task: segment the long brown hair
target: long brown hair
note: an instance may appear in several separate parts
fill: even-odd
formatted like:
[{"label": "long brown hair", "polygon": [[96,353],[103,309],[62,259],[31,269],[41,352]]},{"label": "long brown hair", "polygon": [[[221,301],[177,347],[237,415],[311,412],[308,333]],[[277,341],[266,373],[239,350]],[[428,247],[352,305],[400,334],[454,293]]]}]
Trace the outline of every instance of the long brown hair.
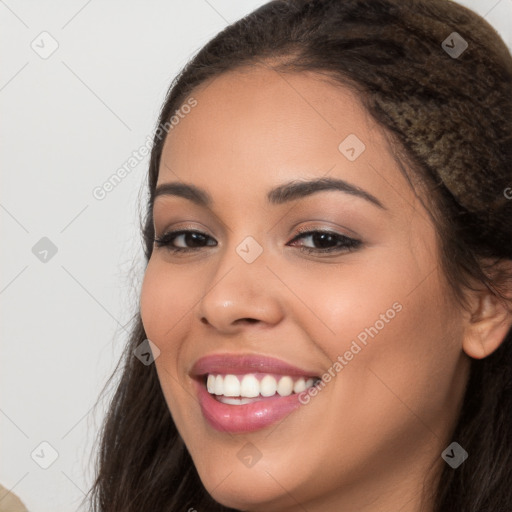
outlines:
[{"label": "long brown hair", "polygon": [[[158,121],[158,127],[167,123],[200,84],[241,66],[264,65],[278,72],[315,72],[354,90],[391,140],[394,154],[412,183],[421,184],[422,194],[437,227],[441,250],[441,261],[456,296],[463,300],[463,290],[474,277],[505,301],[505,285],[511,276],[499,271],[501,262],[512,260],[512,202],[506,192],[512,184],[512,59],[508,49],[492,27],[475,13],[449,0],[275,0],[226,27],[193,57],[172,83]],[[190,509],[214,511],[231,510],[215,502],[205,490],[165,402],[154,365],[144,366],[133,354],[134,349],[147,338],[138,312],[126,350],[115,374],[119,377],[104,421],[97,458],[97,475],[89,497],[92,509],[99,512],[182,511]],[[469,454],[469,458],[455,471],[446,464],[435,492],[435,512],[512,511],[512,331],[497,351],[483,360],[473,360],[461,414],[452,436]],[[148,176],[149,196],[141,227],[147,261],[152,254],[154,238],[152,208],[164,138],[155,135]],[[464,51],[459,55],[449,54],[456,42]]]}]

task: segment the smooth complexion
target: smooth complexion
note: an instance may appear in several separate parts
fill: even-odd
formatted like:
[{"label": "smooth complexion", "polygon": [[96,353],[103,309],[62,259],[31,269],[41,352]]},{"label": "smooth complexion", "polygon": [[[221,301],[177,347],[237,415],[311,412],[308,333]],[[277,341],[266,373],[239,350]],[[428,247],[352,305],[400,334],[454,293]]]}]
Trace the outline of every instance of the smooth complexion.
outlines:
[{"label": "smooth complexion", "polygon": [[[469,318],[454,301],[441,269],[435,230],[418,198],[402,175],[381,130],[349,90],[309,74],[280,74],[258,66],[224,74],[193,92],[198,104],[167,137],[157,184],[187,183],[205,190],[213,201],[208,208],[174,195],[158,195],[153,206],[156,237],[181,229],[201,231],[207,238],[176,237],[172,245],[195,250],[178,254],[156,244],[146,271],[141,294],[141,313],[147,336],[162,351],[155,363],[168,407],[205,486],[216,500],[235,509],[257,511],[316,511],[403,512],[420,511],[420,494],[428,467],[442,468],[441,453],[448,444],[468,376],[469,360],[463,349]],[[403,309],[312,399],[272,426],[243,434],[223,433],[209,426],[201,411],[191,369],[199,358],[209,354],[261,355],[274,357],[322,376],[349,348],[352,341],[398,301]],[[341,179],[375,197],[382,207],[360,196],[336,190],[322,191],[281,204],[269,204],[267,192],[285,183],[326,177]],[[328,253],[306,253],[301,248],[337,247],[336,237],[323,243],[308,235],[298,240],[299,230],[324,230],[360,241],[359,246]],[[367,146],[353,163],[338,150],[339,143],[353,133]],[[249,265],[235,249],[249,235],[264,249],[261,255]],[[236,454],[250,442],[263,456],[253,467],[246,467]]]}]

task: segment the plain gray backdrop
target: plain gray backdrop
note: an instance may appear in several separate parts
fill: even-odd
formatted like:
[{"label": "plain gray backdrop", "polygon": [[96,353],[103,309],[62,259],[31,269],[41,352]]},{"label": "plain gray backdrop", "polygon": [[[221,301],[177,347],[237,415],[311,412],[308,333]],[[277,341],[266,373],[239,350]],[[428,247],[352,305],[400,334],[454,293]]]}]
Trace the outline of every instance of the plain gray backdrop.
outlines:
[{"label": "plain gray backdrop", "polygon": [[[105,407],[100,405],[95,416],[91,410],[122,351],[136,309],[144,265],[138,217],[146,199],[145,181],[148,157],[134,165],[124,179],[100,199],[92,192],[103,185],[145,142],[154,129],[159,109],[172,79],[193,54],[225,26],[266,2],[261,0],[130,0],[74,0],[70,1],[0,0],[0,87],[2,159],[2,185],[0,191],[0,219],[2,231],[0,294],[2,347],[0,373],[2,396],[0,407],[1,450],[0,483],[20,496],[31,512],[67,512],[75,510],[92,481],[93,469],[89,461]],[[465,0],[460,2],[486,18],[512,49],[512,0]]]}]

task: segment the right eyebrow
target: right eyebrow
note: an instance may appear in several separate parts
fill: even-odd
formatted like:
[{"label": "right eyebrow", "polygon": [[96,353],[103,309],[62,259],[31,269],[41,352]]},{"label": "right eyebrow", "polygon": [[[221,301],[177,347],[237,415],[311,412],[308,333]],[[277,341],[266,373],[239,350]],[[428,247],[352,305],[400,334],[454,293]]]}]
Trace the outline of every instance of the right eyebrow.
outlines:
[{"label": "right eyebrow", "polygon": [[172,182],[170,183],[163,183],[156,188],[153,198],[153,202],[157,197],[166,195],[171,196],[178,196],[190,200],[199,206],[210,207],[213,203],[211,196],[204,190],[194,185],[183,183]]}]

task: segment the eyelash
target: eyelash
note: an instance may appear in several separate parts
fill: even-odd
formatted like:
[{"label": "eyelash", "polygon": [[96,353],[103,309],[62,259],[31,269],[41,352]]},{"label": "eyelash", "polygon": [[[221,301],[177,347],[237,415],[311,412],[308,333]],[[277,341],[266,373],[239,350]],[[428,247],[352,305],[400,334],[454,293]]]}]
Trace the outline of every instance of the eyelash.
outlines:
[{"label": "eyelash", "polygon": [[[301,247],[298,249],[309,254],[314,253],[318,253],[322,254],[334,252],[349,252],[358,248],[363,243],[360,241],[341,234],[325,230],[299,230],[299,234],[292,239],[289,243],[311,235],[320,234],[329,235],[335,238],[341,245],[334,247],[321,249],[317,249],[306,247]],[[154,241],[158,247],[166,247],[169,252],[176,253],[188,253],[204,248],[202,247],[191,248],[175,247],[170,245],[179,235],[196,234],[212,239],[207,235],[199,231],[191,230],[178,230],[165,233],[160,237],[156,237]]]}]

